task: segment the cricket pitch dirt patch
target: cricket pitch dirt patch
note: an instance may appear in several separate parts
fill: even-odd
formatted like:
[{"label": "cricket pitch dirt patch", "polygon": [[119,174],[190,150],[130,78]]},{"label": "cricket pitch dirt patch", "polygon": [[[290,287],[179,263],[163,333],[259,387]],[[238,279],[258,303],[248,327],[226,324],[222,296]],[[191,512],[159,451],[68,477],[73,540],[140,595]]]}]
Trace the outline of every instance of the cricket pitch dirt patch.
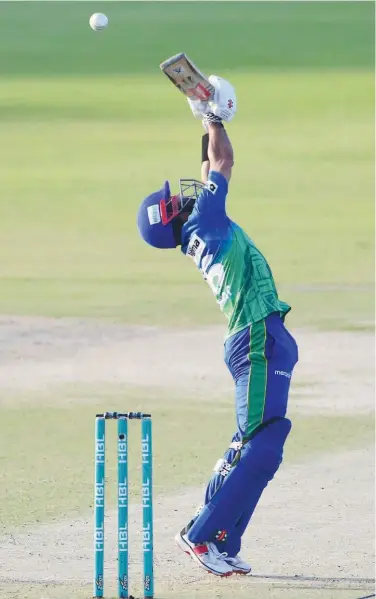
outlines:
[{"label": "cricket pitch dirt patch", "polygon": [[[371,588],[374,571],[374,544],[373,447],[360,449],[281,469],[274,482],[265,492],[245,537],[244,555],[250,558],[255,575],[274,578],[292,585],[301,579],[310,587]],[[130,384],[162,388],[166,386],[165,361],[173,348],[174,369],[169,381],[169,388],[189,391],[211,400],[218,391],[227,392],[232,401],[232,381],[223,363],[223,328],[210,327],[187,331],[169,331],[156,328],[139,328],[87,320],[1,317],[0,387],[5,404],[8,389],[36,390],[68,382],[99,383],[124,382]],[[295,373],[291,404],[291,410],[306,413],[373,414],[373,386],[374,344],[372,334],[364,333],[298,331],[293,331],[300,345],[300,361]],[[89,516],[17,531],[2,538],[0,548],[0,583],[30,584],[35,580],[50,585],[84,584],[92,578],[92,520]],[[188,489],[179,495],[158,497],[155,508],[156,578],[169,587],[206,584],[205,577],[173,543],[173,538],[202,499],[202,489]],[[140,510],[132,505],[131,514],[132,559],[131,568],[132,581],[140,580],[141,570]],[[111,512],[106,519],[107,542],[106,553],[107,579],[114,581],[116,576],[115,514]],[[249,583],[244,579],[240,582],[220,582],[222,589],[230,590]]]}]

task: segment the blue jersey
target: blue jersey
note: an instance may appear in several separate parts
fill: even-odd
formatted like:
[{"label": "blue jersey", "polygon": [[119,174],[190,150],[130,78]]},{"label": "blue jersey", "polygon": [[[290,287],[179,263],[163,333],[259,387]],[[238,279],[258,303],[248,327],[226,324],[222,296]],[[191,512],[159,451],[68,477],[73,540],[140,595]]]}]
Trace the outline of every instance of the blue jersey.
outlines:
[{"label": "blue jersey", "polygon": [[265,318],[269,313],[278,312],[283,316],[290,310],[290,306],[279,300],[272,273],[266,260],[245,232],[227,216],[225,203],[228,190],[228,182],[219,172],[210,171],[205,188],[200,194],[189,217],[182,230],[182,252],[192,258],[211,288],[221,309],[228,321],[228,337],[251,324]]}]

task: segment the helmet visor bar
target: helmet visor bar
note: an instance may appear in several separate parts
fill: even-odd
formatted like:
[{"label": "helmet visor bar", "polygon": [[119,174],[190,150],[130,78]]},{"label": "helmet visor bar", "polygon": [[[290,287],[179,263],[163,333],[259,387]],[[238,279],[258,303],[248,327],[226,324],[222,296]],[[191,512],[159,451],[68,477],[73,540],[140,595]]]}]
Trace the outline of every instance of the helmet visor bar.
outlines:
[{"label": "helmet visor bar", "polygon": [[171,196],[170,198],[161,200],[160,205],[161,214],[162,222],[165,225],[169,223],[182,211],[181,202],[180,196]]},{"label": "helmet visor bar", "polygon": [[177,216],[187,208],[192,209],[194,203],[197,199],[204,186],[203,184],[196,180],[190,179],[179,179],[180,195],[171,196],[161,200],[160,205],[162,223],[165,225],[169,223]]}]

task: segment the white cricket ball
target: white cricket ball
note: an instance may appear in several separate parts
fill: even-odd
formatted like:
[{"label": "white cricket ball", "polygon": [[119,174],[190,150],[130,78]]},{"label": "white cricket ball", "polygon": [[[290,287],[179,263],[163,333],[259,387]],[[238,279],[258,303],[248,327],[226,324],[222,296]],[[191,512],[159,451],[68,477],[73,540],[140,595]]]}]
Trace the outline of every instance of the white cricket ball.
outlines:
[{"label": "white cricket ball", "polygon": [[90,17],[89,21],[90,27],[95,31],[99,31],[105,29],[108,25],[108,19],[106,15],[102,13],[95,13]]}]

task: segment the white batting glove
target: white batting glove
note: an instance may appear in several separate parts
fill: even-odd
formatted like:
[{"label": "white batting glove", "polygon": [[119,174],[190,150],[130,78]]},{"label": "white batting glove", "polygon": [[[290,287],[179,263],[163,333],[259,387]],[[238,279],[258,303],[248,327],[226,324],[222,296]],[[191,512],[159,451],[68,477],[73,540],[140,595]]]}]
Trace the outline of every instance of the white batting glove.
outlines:
[{"label": "white batting glove", "polygon": [[215,119],[212,119],[204,116],[209,113],[227,122],[231,121],[235,115],[237,107],[237,103],[236,94],[233,86],[226,80],[212,74],[208,79],[215,89],[213,100],[208,101],[204,101],[196,99],[186,98],[195,118],[201,119],[203,126],[206,131],[208,130],[207,123]]},{"label": "white batting glove", "polygon": [[208,103],[209,102],[196,99],[192,99],[188,97],[187,100],[190,107],[195,118],[197,118],[202,119],[205,113],[208,112]]},{"label": "white batting glove", "polygon": [[210,110],[208,106],[208,101],[194,100],[188,97],[187,100],[190,107],[195,118],[200,119],[204,128],[207,133],[208,131],[207,123],[205,121],[205,114]]},{"label": "white batting glove", "polygon": [[214,86],[215,90],[214,95],[214,99],[206,103],[209,109],[205,112],[210,112],[221,119],[227,122],[231,121],[235,116],[237,108],[237,103],[236,94],[233,86],[226,80],[212,74],[209,78],[209,82]]}]

